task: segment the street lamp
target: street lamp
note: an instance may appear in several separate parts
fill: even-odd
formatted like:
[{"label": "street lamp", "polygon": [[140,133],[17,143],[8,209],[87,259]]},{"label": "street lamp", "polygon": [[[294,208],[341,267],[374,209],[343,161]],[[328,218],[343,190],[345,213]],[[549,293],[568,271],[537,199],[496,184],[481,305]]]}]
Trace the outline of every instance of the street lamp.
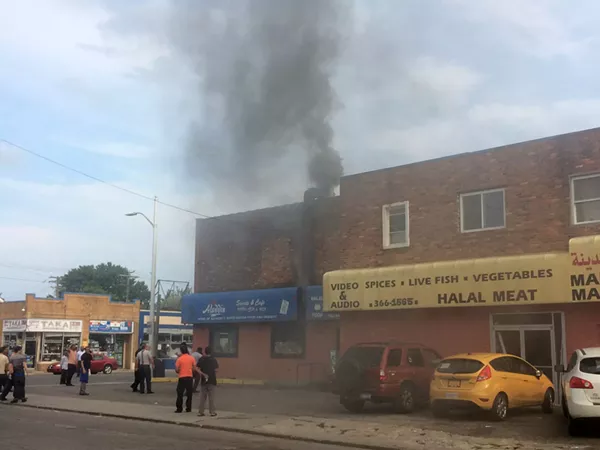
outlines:
[{"label": "street lamp", "polygon": [[[157,226],[156,222],[157,202],[157,198],[155,195],[154,199],[153,220],[150,220],[143,212],[135,212],[124,214],[127,216],[135,216],[140,215],[145,218],[152,227],[153,231],[152,264],[151,275],[151,284],[150,291],[151,289],[150,310],[150,324],[149,343],[151,350],[152,356],[156,357],[155,325],[156,321],[155,314],[155,295],[156,273],[157,251]],[[139,325],[143,328],[143,323]]]}]

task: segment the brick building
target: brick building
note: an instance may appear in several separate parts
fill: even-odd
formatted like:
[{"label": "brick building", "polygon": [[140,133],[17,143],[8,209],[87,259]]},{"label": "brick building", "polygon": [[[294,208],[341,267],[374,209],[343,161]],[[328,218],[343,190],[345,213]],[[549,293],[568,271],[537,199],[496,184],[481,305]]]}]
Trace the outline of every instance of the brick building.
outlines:
[{"label": "brick building", "polygon": [[84,346],[88,345],[96,353],[104,353],[116,359],[120,367],[131,368],[133,363],[133,356],[137,344],[134,332],[138,330],[140,314],[140,305],[138,301],[131,303],[112,302],[110,296],[89,294],[66,294],[62,298],[56,299],[36,298],[34,294],[27,294],[24,301],[0,303],[0,334],[2,345],[21,345],[29,359],[29,364],[39,370],[45,370],[47,366],[60,360],[62,353],[71,345]]},{"label": "brick building", "polygon": [[[551,372],[553,364],[563,362],[571,349],[597,343],[600,321],[594,302],[573,302],[568,276],[575,270],[592,269],[570,264],[569,250],[586,254],[595,249],[595,241],[575,238],[600,234],[600,128],[345,177],[341,178],[340,196],[200,221],[197,232],[195,293],[322,284],[320,277],[325,274],[324,310],[341,313],[339,322],[329,322],[341,350],[358,341],[401,339],[421,342],[447,354],[464,351],[508,350],[544,359],[533,362]],[[398,304],[374,308],[368,305],[393,294],[398,301],[408,298],[389,284],[396,275],[406,277],[407,285],[413,281],[426,283],[442,267],[450,268],[471,284],[465,285],[476,293],[480,287],[472,285],[476,272],[512,271],[537,274],[547,270],[555,276],[547,280],[537,279],[527,286],[525,280],[495,279],[482,288],[490,302],[445,308],[425,300],[418,304]],[[239,355],[236,362],[225,362],[227,369],[249,376],[255,373],[289,379],[299,361],[271,362],[268,325],[258,324],[238,336]],[[332,308],[332,303],[339,300],[340,291],[330,288],[335,283],[351,283],[378,282],[369,293],[363,288],[343,291],[347,306]],[[326,361],[325,352],[313,354],[308,330],[303,363]],[[513,303],[510,290],[537,290],[537,299]],[[195,325],[197,343],[207,343],[212,325]],[[412,297],[446,295],[432,287],[424,286]],[[492,297],[502,290],[512,302],[498,304]],[[317,341],[317,347],[334,347],[327,341]],[[244,367],[245,354],[254,361]]]}]

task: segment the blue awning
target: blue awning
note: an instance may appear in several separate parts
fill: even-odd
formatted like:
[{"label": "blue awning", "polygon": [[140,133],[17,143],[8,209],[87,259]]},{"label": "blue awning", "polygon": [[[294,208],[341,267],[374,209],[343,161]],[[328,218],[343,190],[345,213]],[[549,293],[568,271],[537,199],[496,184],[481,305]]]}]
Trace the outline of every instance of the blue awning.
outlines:
[{"label": "blue awning", "polygon": [[306,306],[306,314],[307,320],[314,320],[318,321],[331,320],[339,320],[340,316],[339,312],[323,312],[323,291],[322,286],[310,286],[306,288],[305,304]]},{"label": "blue awning", "polygon": [[289,321],[295,320],[297,316],[297,300],[298,288],[284,288],[257,290],[189,294],[182,296],[182,321],[188,324],[215,323],[258,322]]}]

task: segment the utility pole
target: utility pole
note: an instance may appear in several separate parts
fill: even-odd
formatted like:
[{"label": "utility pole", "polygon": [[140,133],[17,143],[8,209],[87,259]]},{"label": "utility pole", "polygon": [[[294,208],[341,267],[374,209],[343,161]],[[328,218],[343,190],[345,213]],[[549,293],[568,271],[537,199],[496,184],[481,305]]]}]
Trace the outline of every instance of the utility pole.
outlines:
[{"label": "utility pole", "polygon": [[49,278],[49,283],[52,285],[54,285],[54,292],[55,298],[59,298],[59,281],[60,277],[56,276],[52,276],[50,277]]},{"label": "utility pole", "polygon": [[135,271],[131,271],[126,274],[120,274],[119,277],[127,278],[126,279],[126,295],[125,302],[129,302],[130,292],[130,281],[132,278],[134,279],[138,277],[134,275]]}]

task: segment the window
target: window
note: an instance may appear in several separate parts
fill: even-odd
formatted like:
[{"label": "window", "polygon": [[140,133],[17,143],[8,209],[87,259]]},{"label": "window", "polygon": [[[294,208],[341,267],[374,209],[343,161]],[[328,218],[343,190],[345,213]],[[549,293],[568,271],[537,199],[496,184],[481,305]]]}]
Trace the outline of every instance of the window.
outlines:
[{"label": "window", "polygon": [[426,366],[432,367],[436,367],[442,359],[440,355],[435,351],[431,349],[422,349],[422,353],[425,363]]},{"label": "window", "polygon": [[514,359],[516,358],[510,358],[513,360],[513,364],[515,364],[517,369],[514,372],[530,376],[536,376],[536,369],[526,362],[522,360]]},{"label": "window", "polygon": [[382,356],[384,351],[384,347],[364,346],[355,346],[347,350],[343,355],[342,360],[349,360],[356,361],[362,367],[368,368],[379,367],[381,362]]},{"label": "window", "polygon": [[289,322],[285,323],[274,323],[271,327],[271,356],[274,358],[301,358],[304,356],[305,342],[305,324],[297,322]]},{"label": "window", "polygon": [[571,356],[568,365],[566,369],[567,372],[569,372],[573,370],[577,363],[578,356],[576,352],[574,352]]},{"label": "window", "polygon": [[389,350],[387,362],[387,367],[397,367],[401,365],[402,357],[402,350],[400,349]]},{"label": "window", "polygon": [[579,368],[581,372],[589,374],[600,375],[600,358],[596,357],[592,357],[590,358],[585,358],[581,360]]},{"label": "window", "polygon": [[405,247],[409,246],[409,206],[408,202],[403,202],[383,206],[383,248],[392,248]]},{"label": "window", "polygon": [[511,366],[511,358],[503,357],[499,357],[501,358],[494,359],[490,364],[494,369],[495,370],[501,372],[510,372],[512,371]]},{"label": "window", "polygon": [[209,335],[209,342],[213,352],[213,355],[219,357],[237,357],[238,353],[238,330],[237,326],[229,325],[223,325],[221,326],[217,326],[211,327]]},{"label": "window", "polygon": [[421,349],[408,349],[407,354],[407,359],[410,366],[417,367],[423,367],[425,366],[423,356],[420,350]]},{"label": "window", "polygon": [[461,228],[462,232],[466,232],[479,231],[489,229],[505,228],[505,206],[504,189],[499,189],[474,193],[462,194],[460,198],[461,220]]},{"label": "window", "polygon": [[575,177],[571,179],[571,190],[573,222],[577,224],[596,222],[600,221],[600,174],[581,177]]},{"label": "window", "polygon": [[42,340],[42,350],[41,361],[59,361],[64,351],[70,348],[72,345],[79,346],[80,338],[79,334],[46,333],[45,333],[43,333]]},{"label": "window", "polygon": [[463,358],[459,358],[455,359],[447,359],[441,362],[437,368],[438,373],[455,374],[468,374],[475,373],[482,369],[484,366],[481,362],[476,360]]}]

